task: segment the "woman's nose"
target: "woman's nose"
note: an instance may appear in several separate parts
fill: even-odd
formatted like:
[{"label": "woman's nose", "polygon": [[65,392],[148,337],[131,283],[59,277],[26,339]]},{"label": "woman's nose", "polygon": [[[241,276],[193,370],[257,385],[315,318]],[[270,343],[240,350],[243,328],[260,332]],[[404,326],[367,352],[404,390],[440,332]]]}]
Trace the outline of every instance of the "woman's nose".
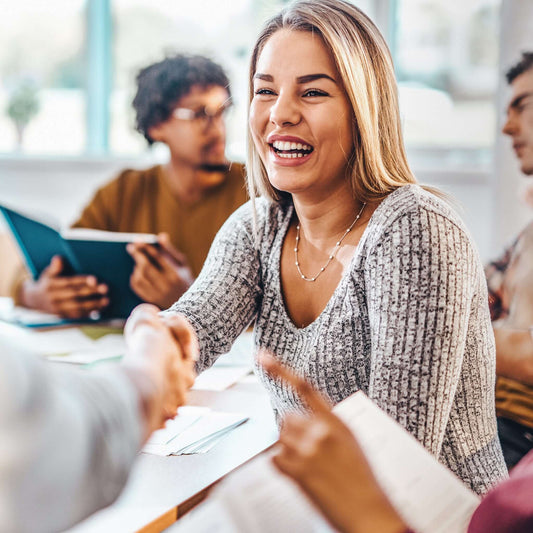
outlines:
[{"label": "woman's nose", "polygon": [[298,104],[293,97],[281,93],[277,98],[270,110],[270,119],[272,123],[278,126],[291,125],[299,123],[301,119],[301,112]]}]

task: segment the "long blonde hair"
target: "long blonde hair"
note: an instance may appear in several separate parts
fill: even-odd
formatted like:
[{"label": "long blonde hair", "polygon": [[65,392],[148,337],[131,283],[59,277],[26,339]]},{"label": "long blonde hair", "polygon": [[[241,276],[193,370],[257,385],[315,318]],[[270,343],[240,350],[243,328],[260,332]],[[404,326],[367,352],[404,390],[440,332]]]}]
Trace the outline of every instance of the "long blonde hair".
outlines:
[{"label": "long blonde hair", "polygon": [[[397,88],[391,56],[383,37],[375,25],[361,10],[344,0],[298,0],[269,20],[257,39],[251,58],[249,77],[249,103],[253,98],[253,80],[259,55],[267,41],[277,30],[284,29],[311,32],[320,36],[327,47],[331,52],[353,110],[353,153],[347,166],[354,196],[361,201],[371,201],[381,199],[397,188],[416,181],[408,164],[403,142],[398,104]],[[279,203],[288,195],[272,187],[249,130],[247,163],[250,198],[261,195]]]}]

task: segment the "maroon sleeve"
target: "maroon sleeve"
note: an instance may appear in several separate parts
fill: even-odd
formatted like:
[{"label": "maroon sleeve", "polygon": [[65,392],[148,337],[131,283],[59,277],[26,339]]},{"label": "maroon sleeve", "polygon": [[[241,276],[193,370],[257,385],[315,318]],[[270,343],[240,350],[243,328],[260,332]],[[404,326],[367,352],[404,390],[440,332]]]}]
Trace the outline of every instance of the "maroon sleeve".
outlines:
[{"label": "maroon sleeve", "polygon": [[485,496],[473,515],[467,533],[533,533],[533,450],[513,469],[510,479],[503,482]]}]

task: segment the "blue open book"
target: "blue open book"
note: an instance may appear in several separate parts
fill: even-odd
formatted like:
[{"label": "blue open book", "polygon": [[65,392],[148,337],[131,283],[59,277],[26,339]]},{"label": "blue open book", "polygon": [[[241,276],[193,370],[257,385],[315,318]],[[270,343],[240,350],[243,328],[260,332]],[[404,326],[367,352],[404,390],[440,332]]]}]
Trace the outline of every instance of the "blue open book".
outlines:
[{"label": "blue open book", "polygon": [[97,277],[98,281],[109,286],[110,305],[101,313],[102,318],[126,318],[135,306],[141,302],[140,298],[134,294],[129,285],[129,279],[134,267],[134,261],[125,249],[128,242],[157,242],[157,236],[152,234],[123,233],[86,229],[70,229],[61,231],[57,228],[34,219],[0,204],[0,209],[19,246],[28,269],[35,280],[49,264],[54,255],[62,256],[65,263],[65,275],[74,274],[91,274]]}]

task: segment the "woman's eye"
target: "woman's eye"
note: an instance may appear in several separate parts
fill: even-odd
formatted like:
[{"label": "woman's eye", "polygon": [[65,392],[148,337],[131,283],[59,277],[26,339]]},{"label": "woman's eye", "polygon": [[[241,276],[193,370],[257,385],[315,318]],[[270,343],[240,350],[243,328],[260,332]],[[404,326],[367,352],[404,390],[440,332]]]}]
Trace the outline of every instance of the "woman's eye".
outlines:
[{"label": "woman's eye", "polygon": [[314,89],[309,89],[311,90],[307,90],[303,95],[305,97],[325,97],[329,95],[325,92],[320,90]]},{"label": "woman's eye", "polygon": [[264,88],[259,89],[255,90],[254,94],[257,95],[273,95],[274,93],[272,90]]}]

